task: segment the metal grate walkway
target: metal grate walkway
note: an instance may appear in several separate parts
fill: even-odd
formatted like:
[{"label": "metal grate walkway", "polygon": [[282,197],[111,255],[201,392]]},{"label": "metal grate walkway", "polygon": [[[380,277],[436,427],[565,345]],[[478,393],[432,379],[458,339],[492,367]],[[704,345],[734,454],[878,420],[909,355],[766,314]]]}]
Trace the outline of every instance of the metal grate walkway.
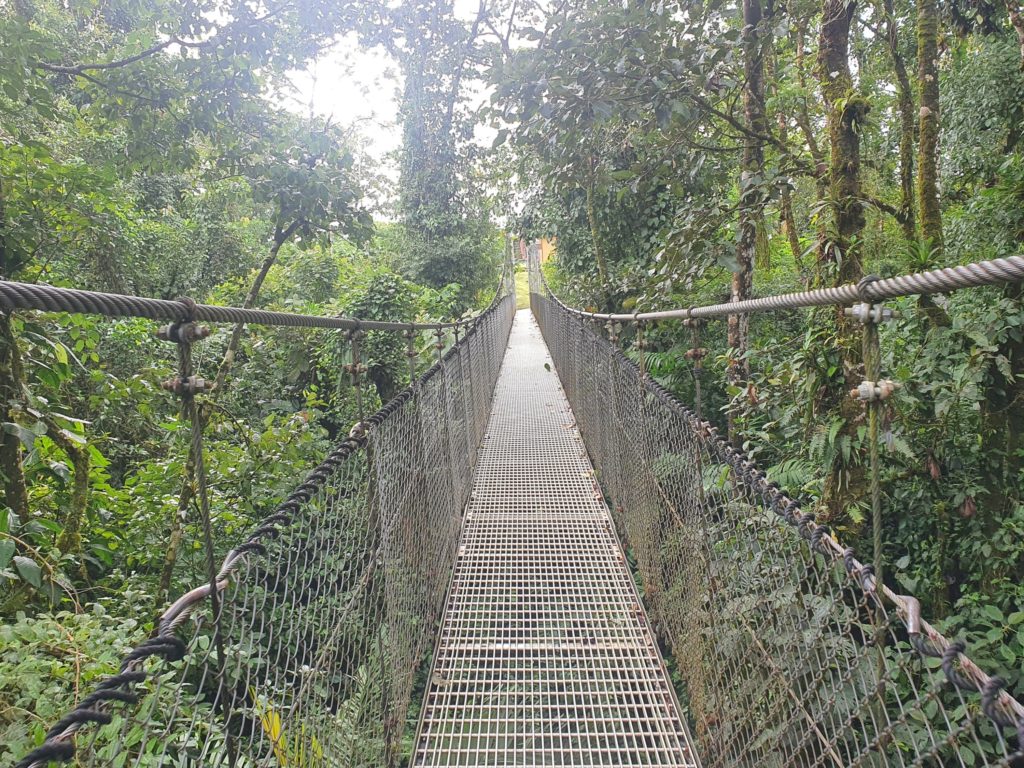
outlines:
[{"label": "metal grate walkway", "polygon": [[574,420],[537,327],[528,309],[517,313],[483,443],[422,714],[414,766],[696,766],[669,681]]}]

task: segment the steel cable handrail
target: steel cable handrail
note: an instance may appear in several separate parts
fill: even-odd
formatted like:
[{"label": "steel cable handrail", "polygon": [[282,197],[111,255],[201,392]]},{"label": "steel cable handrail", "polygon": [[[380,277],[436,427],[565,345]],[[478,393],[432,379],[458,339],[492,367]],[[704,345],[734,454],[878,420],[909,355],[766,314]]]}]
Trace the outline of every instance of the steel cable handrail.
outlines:
[{"label": "steel cable handrail", "polygon": [[[269,326],[353,330],[407,331],[448,329],[466,326],[481,315],[461,320],[429,323],[381,321],[342,317],[331,317],[237,307],[200,304],[184,297],[173,300],[73,289],[43,284],[0,280],[0,311],[7,312],[21,309],[82,314],[95,314],[110,317],[133,317],[176,322],[186,318],[197,321],[228,323],[245,323]],[[508,269],[505,264],[499,279],[499,285],[489,306],[495,305],[504,294]]]},{"label": "steel cable handrail", "polygon": [[863,302],[873,303],[888,299],[921,294],[942,293],[968,288],[1024,281],[1024,256],[1017,255],[1004,258],[974,262],[970,264],[886,278],[867,276],[858,282],[835,287],[769,296],[741,301],[649,312],[625,313],[600,313],[577,309],[566,304],[548,286],[542,270],[538,270],[544,286],[555,301],[572,314],[597,320],[617,322],[636,322],[678,319],[719,319],[733,315],[833,305],[847,305]]}]

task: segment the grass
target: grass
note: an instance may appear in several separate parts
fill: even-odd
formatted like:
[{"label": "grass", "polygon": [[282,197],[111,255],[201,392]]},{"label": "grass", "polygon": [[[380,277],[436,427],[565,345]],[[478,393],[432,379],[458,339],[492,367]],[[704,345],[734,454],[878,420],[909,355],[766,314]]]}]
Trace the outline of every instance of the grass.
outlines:
[{"label": "grass", "polygon": [[529,308],[530,304],[529,297],[529,283],[528,274],[524,266],[517,266],[515,270],[516,305],[517,309],[522,309]]}]

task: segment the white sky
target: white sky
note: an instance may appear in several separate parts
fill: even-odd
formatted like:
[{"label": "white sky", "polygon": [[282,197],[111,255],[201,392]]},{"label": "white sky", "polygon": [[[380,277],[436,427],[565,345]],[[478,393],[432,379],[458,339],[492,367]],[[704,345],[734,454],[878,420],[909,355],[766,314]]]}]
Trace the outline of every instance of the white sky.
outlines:
[{"label": "white sky", "polygon": [[[307,70],[295,73],[290,77],[296,89],[293,99],[286,106],[302,114],[313,112],[343,126],[356,128],[366,141],[366,150],[389,178],[396,179],[397,169],[392,155],[401,145],[401,128],[397,121],[402,80],[399,68],[381,48],[370,50],[360,48],[354,34],[344,36],[331,50],[326,52]],[[454,0],[455,16],[469,23],[475,18],[481,0]]]},{"label": "white sky", "polygon": [[353,34],[344,37],[330,50],[325,53],[307,70],[295,73],[290,77],[296,89],[293,101],[287,105],[301,113],[312,111],[321,116],[331,118],[335,124],[354,127],[366,139],[368,153],[379,162],[387,162],[387,155],[400,147],[401,131],[397,121],[398,100],[401,86],[401,75],[397,66],[382,49],[367,50],[360,48]]}]

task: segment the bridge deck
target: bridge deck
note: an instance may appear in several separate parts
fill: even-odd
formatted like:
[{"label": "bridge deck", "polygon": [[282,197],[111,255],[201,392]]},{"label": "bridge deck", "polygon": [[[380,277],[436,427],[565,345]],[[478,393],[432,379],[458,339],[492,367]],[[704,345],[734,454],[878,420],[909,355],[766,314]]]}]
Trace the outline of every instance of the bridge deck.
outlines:
[{"label": "bridge deck", "polygon": [[517,314],[482,447],[417,738],[414,766],[696,766],[670,683],[612,527],[611,516],[595,483],[593,470],[538,329],[527,309]]}]

